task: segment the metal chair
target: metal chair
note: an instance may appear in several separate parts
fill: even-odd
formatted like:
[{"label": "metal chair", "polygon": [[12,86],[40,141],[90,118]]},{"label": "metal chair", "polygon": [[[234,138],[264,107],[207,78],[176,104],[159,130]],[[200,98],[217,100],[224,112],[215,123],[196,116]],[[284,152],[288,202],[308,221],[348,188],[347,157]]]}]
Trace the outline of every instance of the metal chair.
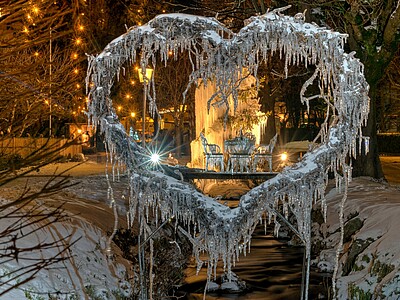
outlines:
[{"label": "metal chair", "polygon": [[206,164],[205,168],[207,172],[209,170],[209,166],[213,168],[215,168],[219,166],[221,172],[224,172],[224,156],[218,144],[209,144],[203,133],[201,131],[200,136],[201,141],[203,148],[203,152],[205,156]]},{"label": "metal chair", "polygon": [[262,166],[263,167],[268,161],[269,171],[272,172],[272,153],[274,149],[277,139],[278,134],[277,134],[269,141],[271,142],[267,145],[261,145],[256,148],[254,153],[253,155],[252,168],[252,172],[257,172],[257,168],[258,166]]}]

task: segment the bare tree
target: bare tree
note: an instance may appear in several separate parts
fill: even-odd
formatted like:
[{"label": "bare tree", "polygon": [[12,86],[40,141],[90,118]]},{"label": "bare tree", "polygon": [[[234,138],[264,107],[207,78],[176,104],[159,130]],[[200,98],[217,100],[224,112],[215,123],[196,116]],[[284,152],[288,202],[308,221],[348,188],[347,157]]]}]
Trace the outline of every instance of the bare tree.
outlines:
[{"label": "bare tree", "polygon": [[[191,114],[194,119],[194,106],[190,104],[193,96],[193,89],[186,90],[188,86],[191,69],[190,61],[188,56],[183,55],[179,58],[175,59],[171,57],[165,66],[159,66],[155,75],[157,99],[159,109],[167,109],[173,118],[174,126],[174,132],[176,152],[177,157],[181,157],[182,140],[182,136],[184,129],[185,114]],[[173,52],[169,55],[173,56]]]},{"label": "bare tree", "polygon": [[302,12],[306,14],[308,20],[327,26],[337,31],[349,33],[348,44],[350,51],[356,51],[356,55],[365,66],[365,74],[370,87],[370,95],[371,99],[370,116],[364,134],[371,137],[368,154],[360,156],[355,163],[354,170],[354,175],[366,175],[381,179],[383,175],[379,159],[376,136],[377,130],[376,109],[379,90],[378,85],[390,63],[394,58],[400,44],[400,37],[398,33],[400,26],[400,8],[398,0],[384,1],[327,1],[323,0],[315,1],[268,1],[264,0],[224,1],[221,9],[213,1],[203,0],[197,0],[197,7],[210,16],[215,16],[229,25],[236,26],[236,23],[243,27],[243,20],[255,14],[264,13],[269,9],[287,5],[293,5],[289,12],[295,13]]},{"label": "bare tree", "polygon": [[400,9],[398,0],[384,2],[378,1],[362,2],[364,1],[310,1],[305,5],[295,7],[298,9],[307,9],[310,13],[315,12],[319,14],[310,14],[310,18],[318,23],[322,22],[336,30],[349,33],[348,43],[350,50],[356,51],[356,55],[363,63],[365,67],[365,75],[370,87],[370,95],[371,101],[370,114],[364,134],[371,136],[370,148],[368,154],[359,156],[355,162],[354,167],[354,176],[364,175],[376,178],[382,178],[383,174],[379,159],[376,136],[377,130],[377,119],[378,86],[380,81],[384,75],[387,68],[395,56],[400,44],[400,37],[398,33],[400,26]]},{"label": "bare tree", "polygon": [[[68,115],[71,110],[71,104],[80,92],[76,81],[79,74],[73,70],[78,69],[79,59],[75,59],[74,52],[66,47],[74,32],[71,21],[76,14],[78,0],[71,3],[64,1],[38,1],[35,5],[32,1],[20,0],[10,0],[0,2],[0,143],[12,137],[43,132],[43,120],[47,126],[50,114],[55,118]],[[13,196],[2,197],[0,204],[0,220],[3,225],[0,231],[0,256],[3,266],[12,261],[21,263],[21,268],[11,270],[0,275],[1,296],[33,279],[40,270],[49,268],[56,263],[69,258],[68,249],[73,243],[68,242],[68,236],[49,242],[42,238],[31,244],[24,244],[22,241],[36,235],[40,230],[63,220],[64,216],[62,205],[54,208],[48,208],[42,205],[41,200],[72,185],[64,174],[55,174],[41,187],[37,190],[31,188],[27,176],[35,173],[42,167],[59,159],[60,145],[49,140],[46,144],[24,157],[0,150],[0,187],[4,188],[25,181],[25,187],[21,193]],[[53,250],[49,256],[42,253],[46,250]],[[68,147],[69,143],[62,147]]]},{"label": "bare tree", "polygon": [[[75,34],[79,31],[83,31],[83,26],[79,24],[79,1],[68,2],[63,0],[57,2],[48,0],[35,3],[25,0],[10,1],[3,1],[0,5],[0,84],[1,88],[0,99],[0,131],[17,135],[43,133],[51,127],[50,117],[54,118],[53,126],[59,118],[67,118],[71,116],[77,102],[83,107],[84,102],[83,85],[84,69],[79,65],[86,59],[84,55],[78,55],[75,48],[84,42]],[[11,125],[20,127],[18,131],[12,130]]]}]

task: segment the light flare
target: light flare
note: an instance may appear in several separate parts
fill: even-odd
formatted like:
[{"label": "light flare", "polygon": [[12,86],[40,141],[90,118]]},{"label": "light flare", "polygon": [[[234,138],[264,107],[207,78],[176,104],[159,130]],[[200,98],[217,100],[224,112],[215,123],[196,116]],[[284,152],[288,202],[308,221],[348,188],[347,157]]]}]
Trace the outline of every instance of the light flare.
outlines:
[{"label": "light flare", "polygon": [[282,152],[280,156],[281,160],[282,161],[287,161],[288,157],[288,156],[287,152],[283,152],[283,154]]},{"label": "light flare", "polygon": [[158,164],[160,161],[160,155],[157,153],[152,153],[150,157],[150,161],[155,164]]}]

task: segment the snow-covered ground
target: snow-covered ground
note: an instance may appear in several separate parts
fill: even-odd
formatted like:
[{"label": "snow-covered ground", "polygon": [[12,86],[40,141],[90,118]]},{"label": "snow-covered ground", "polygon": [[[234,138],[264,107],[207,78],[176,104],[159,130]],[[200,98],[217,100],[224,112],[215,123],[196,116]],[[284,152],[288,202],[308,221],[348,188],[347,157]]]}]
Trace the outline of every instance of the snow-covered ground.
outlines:
[{"label": "snow-covered ground", "polygon": [[[344,250],[340,257],[337,286],[338,290],[338,299],[400,299],[400,163],[400,157],[381,157],[381,161],[385,175],[389,183],[379,182],[370,178],[362,177],[353,179],[348,191],[348,196],[345,206],[345,239]],[[322,251],[318,258],[312,262],[323,271],[333,272],[335,264],[336,250],[340,238],[339,217],[339,209],[343,194],[338,192],[332,183],[328,188],[326,198],[328,206],[327,222],[323,223],[321,218],[313,224],[313,238],[314,248]],[[240,194],[240,189],[246,192],[246,187],[239,185],[226,191],[222,189],[220,185],[210,185],[207,190],[215,197],[221,194],[231,193],[235,195]],[[319,211],[319,202],[314,208]]]},{"label": "snow-covered ground", "polygon": [[[0,262],[0,273],[2,282],[11,278],[11,272],[25,266],[32,264],[32,258],[50,258],[64,247],[75,241],[69,250],[62,254],[63,258],[70,255],[70,259],[55,264],[38,272],[34,279],[2,296],[1,299],[94,299],[113,299],[117,295],[129,296],[131,291],[130,278],[131,278],[129,262],[123,259],[119,249],[112,244],[111,257],[107,247],[108,237],[112,231],[114,223],[113,211],[108,207],[107,192],[108,187],[105,174],[105,165],[88,161],[82,164],[72,163],[55,164],[44,167],[37,173],[30,177],[19,179],[1,188],[0,197],[3,203],[17,197],[24,189],[26,184],[33,192],[43,186],[49,179],[48,175],[65,171],[72,176],[69,182],[78,184],[51,196],[38,200],[24,209],[32,208],[35,203],[39,204],[35,210],[45,207],[53,208],[62,204],[68,217],[61,222],[56,222],[22,238],[17,240],[16,247],[31,247],[39,243],[49,243],[66,237],[65,243],[60,243],[59,247],[44,250],[40,252],[35,250],[19,256],[18,260],[4,261]],[[117,194],[115,198],[120,201],[120,223],[125,224],[122,195]],[[6,290],[11,284],[16,284],[32,272],[27,274],[13,281],[8,285],[0,285],[0,292]],[[12,220],[8,218],[0,218],[0,228],[4,229],[9,226]],[[47,223],[46,219],[25,229],[27,232]],[[122,183],[117,182],[112,184],[121,186],[115,190],[124,192]]]},{"label": "snow-covered ground", "polygon": [[[400,299],[400,235],[399,231],[400,225],[400,186],[396,185],[400,174],[396,177],[390,177],[392,184],[387,184],[375,181],[370,178],[355,178],[348,188],[348,197],[344,212],[345,227],[344,242],[344,253],[340,256],[337,285],[339,299]],[[332,271],[335,263],[336,249],[340,236],[338,212],[343,195],[338,193],[335,189],[331,189],[326,196],[328,207],[328,217],[326,223],[317,222],[313,223],[313,231],[314,241],[322,250],[319,258],[314,261],[322,270]],[[386,158],[383,164],[392,163],[391,167],[397,167],[393,164],[398,163],[397,168],[400,164],[400,158]]]},{"label": "snow-covered ground", "polygon": [[[113,211],[109,208],[107,196],[108,185],[105,174],[105,165],[88,161],[66,172],[71,176],[71,182],[79,184],[39,201],[49,207],[53,207],[63,202],[69,218],[61,223],[55,223],[18,242],[17,246],[28,246],[41,241],[47,242],[71,235],[67,241],[76,241],[69,253],[71,258],[48,269],[40,271],[33,280],[6,294],[0,299],[49,299],[48,293],[60,292],[56,299],[83,299],[89,295],[97,295],[107,299],[113,299],[115,294],[128,295],[131,288],[129,281],[132,277],[130,264],[123,259],[118,247],[112,246],[112,259],[107,254],[107,240],[114,224]],[[400,299],[400,192],[399,187],[375,181],[368,178],[356,178],[350,185],[346,204],[345,215],[348,236],[346,236],[345,253],[341,256],[338,281],[339,299],[357,299],[364,295],[376,295],[372,298]],[[339,237],[338,208],[342,197],[333,187],[327,195],[328,207],[328,223],[313,223],[314,236],[324,250],[315,262],[321,267],[329,270],[333,269],[336,245]],[[0,198],[4,201],[16,198],[23,190],[26,184],[33,190],[43,185],[48,179],[45,175],[66,170],[77,163],[54,164],[43,168],[32,177],[16,181],[0,189]],[[118,204],[121,224],[125,222],[124,200],[125,186],[122,180],[113,183],[116,200]],[[1,262],[0,267],[1,276],[26,264],[22,257],[17,261]],[[32,252],[31,255],[48,257],[55,253],[49,251],[40,253]],[[3,229],[9,221],[0,218],[0,225]],[[400,160],[395,158],[390,164]],[[234,194],[239,193],[240,185]],[[8,287],[2,286],[1,291]]]}]

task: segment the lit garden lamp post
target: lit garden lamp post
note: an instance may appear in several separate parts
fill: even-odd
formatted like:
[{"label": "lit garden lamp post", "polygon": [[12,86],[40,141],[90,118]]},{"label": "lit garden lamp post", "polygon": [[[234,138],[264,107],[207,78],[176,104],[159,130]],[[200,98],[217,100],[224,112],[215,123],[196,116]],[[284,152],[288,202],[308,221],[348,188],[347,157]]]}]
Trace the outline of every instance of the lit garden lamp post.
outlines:
[{"label": "lit garden lamp post", "polygon": [[149,68],[146,68],[145,71],[141,68],[138,68],[139,81],[145,85],[145,86],[143,94],[143,114],[142,119],[143,117],[142,124],[142,145],[144,149],[145,147],[145,134],[146,116],[146,93],[147,91],[146,86],[151,78],[153,73],[153,69]]}]

